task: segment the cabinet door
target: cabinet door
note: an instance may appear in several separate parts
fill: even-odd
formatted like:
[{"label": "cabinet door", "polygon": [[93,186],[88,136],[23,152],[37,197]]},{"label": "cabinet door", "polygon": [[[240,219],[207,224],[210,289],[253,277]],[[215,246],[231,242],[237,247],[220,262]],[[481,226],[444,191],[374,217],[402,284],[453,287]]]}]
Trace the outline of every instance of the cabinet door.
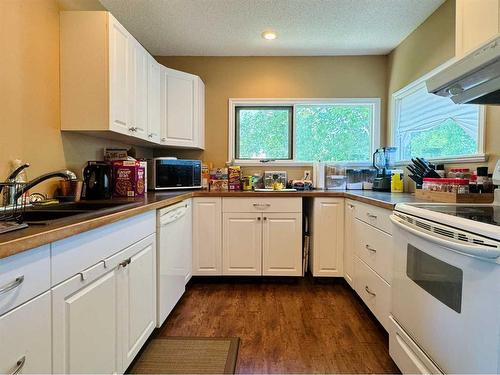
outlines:
[{"label": "cabinet door", "polygon": [[472,51],[493,38],[499,35],[500,29],[500,0],[456,0],[456,56],[461,57]]},{"label": "cabinet door", "polygon": [[221,198],[193,198],[193,250],[192,254],[193,260],[193,275],[222,275],[222,202]]},{"label": "cabinet door", "polygon": [[353,288],[354,266],[354,249],[355,243],[354,239],[356,238],[355,231],[355,214],[356,206],[353,201],[346,200],[345,205],[345,219],[344,223],[345,227],[344,234],[344,278]]},{"label": "cabinet door", "polygon": [[130,134],[142,139],[148,139],[147,135],[148,123],[148,81],[149,59],[149,55],[145,49],[135,39],[130,38],[130,73],[131,83],[129,93],[130,129]]},{"label": "cabinet door", "polygon": [[110,122],[110,129],[117,132],[125,134],[129,134],[130,121],[129,116],[129,101],[130,103],[129,92],[131,84],[129,74],[129,45],[132,37],[122,25],[113,17],[109,14],[109,76],[110,106],[109,110]]},{"label": "cabinet door", "polygon": [[262,217],[260,213],[223,213],[223,275],[262,275]]},{"label": "cabinet door", "polygon": [[2,345],[0,352],[0,373],[5,374],[10,374],[17,373],[21,374],[36,373],[50,374],[52,372],[51,365],[52,358],[51,355],[51,317],[50,292],[46,292],[0,317],[0,334]]},{"label": "cabinet door", "polygon": [[206,148],[205,147],[205,86],[203,81],[198,77],[196,77],[195,84],[195,108],[194,117],[195,141],[195,147],[202,149]]},{"label": "cabinet door", "polygon": [[312,249],[313,276],[335,276],[339,277],[343,276],[344,213],[344,201],[340,198],[315,198],[313,205],[313,220],[311,241]]},{"label": "cabinet door", "polygon": [[263,258],[263,275],[286,276],[302,276],[302,215],[299,213],[264,213],[262,218],[263,222],[263,244],[262,248]]},{"label": "cabinet door", "polygon": [[185,273],[184,271],[185,279],[185,284],[187,284],[191,278],[193,273],[193,224],[192,205],[190,201],[186,202],[187,208],[184,218],[183,227],[184,238],[183,236],[184,251],[184,255]]},{"label": "cabinet door", "polygon": [[160,66],[152,56],[149,56],[148,86],[148,140],[156,143],[160,143],[160,107],[161,83]]},{"label": "cabinet door", "polygon": [[117,270],[106,271],[102,262],[52,289],[53,353],[53,373],[79,374],[88,373],[96,373],[109,374],[117,372],[120,359],[117,352]]},{"label": "cabinet door", "polygon": [[162,122],[163,131],[162,136],[164,145],[187,147],[194,147],[196,134],[194,128],[194,76],[181,72],[165,68],[164,79],[162,79],[165,103],[161,103],[164,106]]},{"label": "cabinet door", "polygon": [[125,265],[119,267],[118,297],[119,315],[119,330],[118,339],[121,346],[122,360],[121,369],[122,373],[129,365],[143,345],[155,327],[156,323],[156,273],[155,250],[154,236],[150,236],[145,239],[132,246],[134,255],[123,263]]}]

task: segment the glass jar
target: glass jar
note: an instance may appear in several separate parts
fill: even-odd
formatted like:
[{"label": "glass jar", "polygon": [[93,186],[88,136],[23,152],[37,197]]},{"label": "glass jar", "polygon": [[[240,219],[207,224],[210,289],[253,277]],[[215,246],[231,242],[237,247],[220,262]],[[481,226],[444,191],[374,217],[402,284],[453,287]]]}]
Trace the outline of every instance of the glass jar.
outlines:
[{"label": "glass jar", "polygon": [[445,192],[459,194],[469,194],[469,179],[451,178],[424,178],[423,183],[422,189],[425,190],[430,191]]}]

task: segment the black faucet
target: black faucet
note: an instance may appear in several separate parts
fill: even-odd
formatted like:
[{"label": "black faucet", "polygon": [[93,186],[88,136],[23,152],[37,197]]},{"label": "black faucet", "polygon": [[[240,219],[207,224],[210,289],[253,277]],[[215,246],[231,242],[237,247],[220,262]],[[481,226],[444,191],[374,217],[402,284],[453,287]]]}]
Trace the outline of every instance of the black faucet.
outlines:
[{"label": "black faucet", "polygon": [[63,178],[67,180],[75,180],[78,178],[74,172],[67,170],[59,170],[61,171],[50,172],[42,175],[32,180],[21,186],[21,188],[17,189],[13,196],[12,203],[16,202],[25,192],[42,182],[48,179],[52,178],[59,177]]}]

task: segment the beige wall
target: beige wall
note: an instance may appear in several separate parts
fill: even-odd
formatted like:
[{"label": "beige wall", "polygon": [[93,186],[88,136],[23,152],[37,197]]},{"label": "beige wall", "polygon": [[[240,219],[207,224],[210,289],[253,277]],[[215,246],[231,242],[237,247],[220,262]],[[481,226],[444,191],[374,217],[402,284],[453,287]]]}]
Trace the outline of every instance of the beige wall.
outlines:
[{"label": "beige wall", "polygon": [[[206,152],[181,152],[177,155],[201,158],[221,166],[228,160],[228,98],[296,98],[375,97],[382,98],[382,125],[385,124],[386,114],[387,76],[387,56],[353,56],[351,57],[157,57],[158,61],[166,66],[198,75],[202,78],[206,86]],[[157,154],[169,154],[158,150]]]},{"label": "beige wall", "polygon": [[[60,134],[59,73],[59,8],[57,0],[0,0],[0,120],[1,124],[0,145],[0,180],[4,179],[10,170],[9,160],[18,158],[31,163],[27,177],[32,178],[46,172],[63,168],[69,168],[79,172],[87,160],[101,158],[102,150],[105,146],[124,146],[119,144],[87,136],[75,134]],[[41,187],[42,192],[52,192],[54,183],[50,182]]]},{"label": "beige wall", "polygon": [[[390,99],[393,93],[397,91],[455,56],[455,0],[448,0],[394,50],[388,56],[388,98]],[[500,107],[488,106],[486,112],[485,152],[490,156],[488,164],[491,170],[500,156]],[[390,129],[387,133],[387,143],[389,140]]]}]

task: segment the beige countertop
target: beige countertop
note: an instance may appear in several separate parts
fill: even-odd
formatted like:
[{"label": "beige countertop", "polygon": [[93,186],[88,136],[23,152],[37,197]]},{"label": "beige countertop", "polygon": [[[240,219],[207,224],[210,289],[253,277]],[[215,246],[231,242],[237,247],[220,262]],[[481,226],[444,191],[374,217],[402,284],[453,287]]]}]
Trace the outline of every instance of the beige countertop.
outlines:
[{"label": "beige countertop", "polygon": [[0,235],[0,259],[49,243],[142,213],[171,205],[191,197],[344,197],[391,210],[397,203],[416,202],[414,195],[409,193],[389,193],[369,191],[326,191],[322,190],[287,192],[211,192],[198,190],[196,191],[154,192],[148,192],[144,198],[136,199],[116,199],[129,203],[124,205],[107,209],[72,216],[56,220],[44,225],[33,225],[27,228]]}]

